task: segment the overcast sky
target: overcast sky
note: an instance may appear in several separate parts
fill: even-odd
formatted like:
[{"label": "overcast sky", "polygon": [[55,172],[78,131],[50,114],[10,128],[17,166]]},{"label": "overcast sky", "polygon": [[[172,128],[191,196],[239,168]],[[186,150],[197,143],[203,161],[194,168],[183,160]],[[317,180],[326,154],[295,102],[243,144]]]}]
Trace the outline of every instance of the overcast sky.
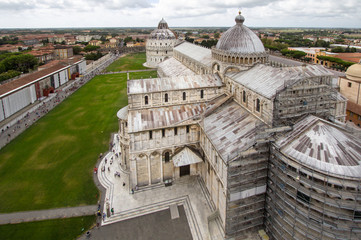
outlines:
[{"label": "overcast sky", "polygon": [[164,17],[170,27],[205,26],[233,26],[239,8],[246,19],[245,25],[252,27],[338,27],[361,28],[361,0],[74,0],[0,0],[0,28],[38,28],[73,27],[156,27],[160,19]]}]

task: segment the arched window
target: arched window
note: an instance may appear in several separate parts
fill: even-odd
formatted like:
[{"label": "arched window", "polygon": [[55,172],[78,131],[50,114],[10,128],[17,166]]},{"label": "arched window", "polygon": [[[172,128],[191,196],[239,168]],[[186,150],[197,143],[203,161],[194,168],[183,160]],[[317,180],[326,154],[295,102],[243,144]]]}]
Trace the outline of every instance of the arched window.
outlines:
[{"label": "arched window", "polygon": [[186,98],[186,92],[183,92],[183,99],[185,102]]},{"label": "arched window", "polygon": [[168,94],[166,92],[164,100],[166,102],[168,102]]},{"label": "arched window", "polygon": [[167,152],[164,154],[164,158],[165,162],[169,162],[170,160],[170,154],[171,153]]},{"label": "arched window", "polygon": [[145,105],[148,105],[148,96],[145,96],[144,101]]},{"label": "arched window", "polygon": [[201,90],[200,93],[200,98],[203,99],[204,97],[204,90]]},{"label": "arched window", "polygon": [[256,102],[256,111],[259,112],[260,112],[260,101],[257,97]]},{"label": "arched window", "polygon": [[243,102],[246,102],[246,92],[244,90],[242,94],[243,94]]},{"label": "arched window", "polygon": [[149,131],[149,139],[152,139],[152,131]]}]

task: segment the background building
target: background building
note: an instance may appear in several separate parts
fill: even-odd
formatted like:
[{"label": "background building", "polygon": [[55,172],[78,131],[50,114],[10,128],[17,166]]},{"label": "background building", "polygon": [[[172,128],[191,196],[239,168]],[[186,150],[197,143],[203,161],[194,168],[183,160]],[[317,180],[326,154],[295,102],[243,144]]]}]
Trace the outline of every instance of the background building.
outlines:
[{"label": "background building", "polygon": [[360,127],[361,125],[361,60],[360,62],[349,67],[346,72],[346,77],[340,77],[338,81],[338,86],[339,84],[341,94],[345,96],[348,100],[347,105],[347,115],[346,120],[352,122],[356,125]]},{"label": "background building", "polygon": [[56,64],[52,63],[52,66],[47,68],[24,76],[15,80],[0,85],[0,121],[3,121],[24,108],[33,103],[45,95],[50,91],[53,91],[70,80],[72,74],[77,73],[82,74],[85,72],[86,66],[85,60],[80,57],[74,57],[65,62],[58,61]]},{"label": "background building", "polygon": [[173,48],[177,42],[177,38],[174,32],[169,29],[166,21],[163,19],[158,23],[158,28],[151,32],[149,37],[146,42],[146,60],[145,66],[150,67],[156,67],[160,63],[166,59],[172,56],[173,52]]}]

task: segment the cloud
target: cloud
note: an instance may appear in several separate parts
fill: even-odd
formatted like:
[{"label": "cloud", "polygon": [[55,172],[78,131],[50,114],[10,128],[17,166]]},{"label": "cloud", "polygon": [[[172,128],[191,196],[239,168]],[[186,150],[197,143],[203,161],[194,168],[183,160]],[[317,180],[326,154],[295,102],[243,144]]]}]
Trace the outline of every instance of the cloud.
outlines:
[{"label": "cloud", "polygon": [[303,0],[301,5],[299,0],[210,0],[206,1],[202,0],[96,0],[0,0],[0,27],[17,27],[21,27],[25,24],[55,27],[66,27],[70,23],[69,27],[78,26],[112,27],[123,26],[155,26],[161,18],[165,17],[170,26],[232,26],[239,8],[246,19],[246,25],[250,26],[291,27],[315,27],[319,26],[338,27],[361,27],[361,5],[358,0]]},{"label": "cloud", "polygon": [[33,1],[22,0],[18,1],[17,0],[13,1],[8,1],[0,0],[0,11],[18,11],[35,8]]}]

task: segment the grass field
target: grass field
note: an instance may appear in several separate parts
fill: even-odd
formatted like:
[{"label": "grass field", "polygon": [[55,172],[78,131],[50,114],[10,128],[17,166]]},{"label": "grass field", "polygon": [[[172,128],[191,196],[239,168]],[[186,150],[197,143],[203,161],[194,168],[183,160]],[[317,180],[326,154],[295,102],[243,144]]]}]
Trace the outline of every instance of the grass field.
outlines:
[{"label": "grass field", "polygon": [[[118,126],[116,114],[119,109],[127,104],[126,85],[126,74],[113,74],[97,76],[58,106],[0,151],[0,197],[1,201],[0,212],[9,212],[95,204],[98,199],[98,191],[92,180],[93,168],[97,160],[99,153],[107,151],[111,133],[118,131]],[[147,72],[131,73],[130,77],[134,79],[141,78],[156,77],[156,72]]]},{"label": "grass field", "polygon": [[86,217],[81,217],[62,219],[51,220],[18,224],[14,224],[0,225],[1,239],[8,240],[20,240],[18,239],[35,240],[43,239],[50,240],[67,240],[74,239],[89,229],[95,221],[95,216],[88,216]]},{"label": "grass field", "polygon": [[143,53],[132,53],[125,56],[115,61],[106,68],[106,72],[114,72],[131,70],[135,70],[150,69],[148,68],[143,66],[143,63],[146,62],[146,55],[143,51]]}]

